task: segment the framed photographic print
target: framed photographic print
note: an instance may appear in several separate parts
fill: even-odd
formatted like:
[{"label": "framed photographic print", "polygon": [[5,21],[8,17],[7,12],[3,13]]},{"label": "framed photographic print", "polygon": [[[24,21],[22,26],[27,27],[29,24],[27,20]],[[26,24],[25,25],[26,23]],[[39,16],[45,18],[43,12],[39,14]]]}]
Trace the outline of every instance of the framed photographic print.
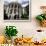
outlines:
[{"label": "framed photographic print", "polygon": [[9,20],[7,21],[11,20],[15,21],[13,20],[18,21],[18,20],[21,21],[30,20],[30,12],[29,11],[30,7],[29,9],[30,3],[30,1],[28,0],[4,0],[4,20]]}]

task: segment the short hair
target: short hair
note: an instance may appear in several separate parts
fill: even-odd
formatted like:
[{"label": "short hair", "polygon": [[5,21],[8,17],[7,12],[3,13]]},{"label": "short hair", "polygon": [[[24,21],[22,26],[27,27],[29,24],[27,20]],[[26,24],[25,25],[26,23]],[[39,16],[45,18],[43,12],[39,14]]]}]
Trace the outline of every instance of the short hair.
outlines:
[{"label": "short hair", "polygon": [[40,6],[40,9],[46,9],[46,6]]}]

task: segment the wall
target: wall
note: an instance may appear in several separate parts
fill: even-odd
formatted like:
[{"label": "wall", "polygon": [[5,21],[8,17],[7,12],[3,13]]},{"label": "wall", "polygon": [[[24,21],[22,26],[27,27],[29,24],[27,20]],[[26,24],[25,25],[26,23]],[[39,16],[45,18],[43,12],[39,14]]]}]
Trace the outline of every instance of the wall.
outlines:
[{"label": "wall", "polygon": [[40,27],[37,22],[35,18],[36,15],[41,13],[40,8],[40,6],[45,5],[46,5],[46,0],[31,0],[31,13],[30,11],[31,15],[31,21],[29,22],[4,22],[3,17],[3,0],[1,0],[0,3],[0,35],[4,34],[4,30],[6,25],[13,25],[17,27],[18,31],[19,31],[18,36],[21,36],[23,34],[25,36],[32,36],[30,35],[34,33],[31,32],[36,32],[37,29],[41,29],[46,30],[46,28]]}]

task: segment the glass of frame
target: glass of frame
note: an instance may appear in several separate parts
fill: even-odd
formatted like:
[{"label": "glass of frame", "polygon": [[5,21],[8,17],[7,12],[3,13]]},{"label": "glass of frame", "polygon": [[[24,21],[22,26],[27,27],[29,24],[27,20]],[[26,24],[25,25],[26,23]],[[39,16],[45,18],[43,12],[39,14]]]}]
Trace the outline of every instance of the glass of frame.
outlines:
[{"label": "glass of frame", "polygon": [[29,12],[30,6],[30,0],[4,0],[4,20],[7,20],[10,21],[8,20],[19,21],[17,20],[21,21],[25,21],[30,20],[30,10]]}]

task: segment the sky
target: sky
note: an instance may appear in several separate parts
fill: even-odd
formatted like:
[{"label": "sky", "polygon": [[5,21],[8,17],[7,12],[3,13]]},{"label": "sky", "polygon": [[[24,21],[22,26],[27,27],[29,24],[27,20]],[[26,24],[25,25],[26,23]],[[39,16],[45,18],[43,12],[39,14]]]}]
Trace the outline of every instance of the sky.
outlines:
[{"label": "sky", "polygon": [[11,1],[7,0],[3,0],[6,1],[10,2],[13,1],[18,1],[20,3],[26,1],[30,1],[28,0],[9,0]]},{"label": "sky", "polygon": [[23,8],[24,7],[27,5],[28,5],[29,0],[9,0],[11,1],[7,0],[3,0],[8,2],[9,2],[9,3],[13,1],[13,2],[17,2],[21,4]]}]

